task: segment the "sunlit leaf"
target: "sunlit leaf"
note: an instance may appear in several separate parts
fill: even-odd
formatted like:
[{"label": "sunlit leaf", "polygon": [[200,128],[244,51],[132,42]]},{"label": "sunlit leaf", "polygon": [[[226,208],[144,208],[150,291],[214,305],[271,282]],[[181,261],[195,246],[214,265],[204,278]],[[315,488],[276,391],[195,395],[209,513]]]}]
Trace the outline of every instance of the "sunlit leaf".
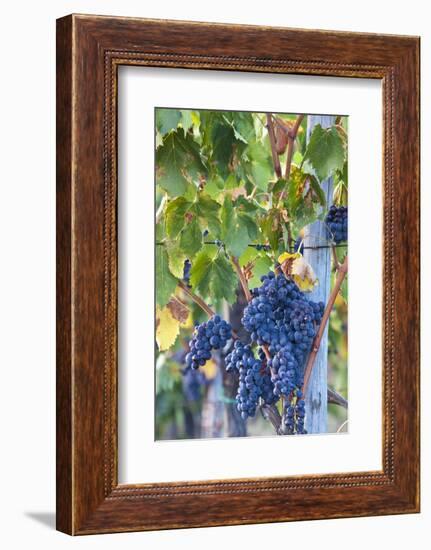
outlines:
[{"label": "sunlit leaf", "polygon": [[161,309],[157,306],[156,311],[156,340],[159,350],[162,351],[169,349],[174,345],[178,335],[180,325],[179,321],[174,318],[168,306]]}]

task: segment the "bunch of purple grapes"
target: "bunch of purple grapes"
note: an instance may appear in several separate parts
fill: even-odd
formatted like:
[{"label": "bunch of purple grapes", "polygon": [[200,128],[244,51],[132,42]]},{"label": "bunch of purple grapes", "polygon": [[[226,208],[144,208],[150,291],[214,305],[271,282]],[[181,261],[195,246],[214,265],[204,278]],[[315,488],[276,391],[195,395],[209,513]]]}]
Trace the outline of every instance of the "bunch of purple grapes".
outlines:
[{"label": "bunch of purple grapes", "polygon": [[325,220],[328,230],[328,238],[337,244],[348,241],[348,210],[347,206],[340,206],[332,205],[329,210]]},{"label": "bunch of purple grapes", "polygon": [[211,351],[214,349],[220,349],[225,347],[228,340],[232,338],[232,326],[224,320],[218,315],[214,315],[210,320],[201,324],[196,327],[189,345],[190,350],[185,359],[186,366],[196,370],[200,366],[205,365],[206,361],[211,358]]},{"label": "bunch of purple grapes", "polygon": [[287,429],[287,434],[303,434],[307,433],[304,426],[305,418],[305,402],[301,390],[296,390],[284,412],[284,422]]},{"label": "bunch of purple grapes", "polygon": [[289,433],[305,433],[304,426],[305,409],[302,398],[297,398],[303,383],[303,374],[305,361],[308,355],[322,317],[324,309],[324,304],[311,301],[306,296],[297,286],[294,281],[288,278],[283,274],[276,275],[271,271],[267,275],[262,277],[262,284],[259,288],[252,291],[253,298],[245,309],[242,320],[243,325],[250,334],[251,340],[261,346],[266,346],[270,355],[267,366],[271,374],[271,381],[273,385],[273,393],[277,398],[284,396],[286,404],[285,420]]},{"label": "bunch of purple grapes", "polygon": [[235,368],[239,373],[239,382],[236,399],[237,404],[237,408],[243,419],[254,416],[260,397],[266,403],[271,404],[277,401],[273,391],[273,385],[271,379],[269,370],[265,363],[265,356],[259,349],[259,358],[256,358],[250,345],[244,345],[241,341],[236,340],[233,351],[226,358],[226,370],[231,371]]}]

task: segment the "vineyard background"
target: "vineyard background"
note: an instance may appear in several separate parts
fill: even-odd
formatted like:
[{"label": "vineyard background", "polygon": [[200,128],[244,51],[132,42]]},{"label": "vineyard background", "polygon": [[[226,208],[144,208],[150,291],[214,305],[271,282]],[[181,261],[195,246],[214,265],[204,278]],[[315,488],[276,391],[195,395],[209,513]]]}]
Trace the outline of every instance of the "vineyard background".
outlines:
[{"label": "vineyard background", "polygon": [[[246,299],[228,259],[210,274],[208,280],[194,268],[206,258],[236,258],[243,271],[250,265],[248,287],[260,286],[260,276],[268,272],[283,252],[294,253],[298,248],[318,274],[321,267],[305,248],[310,228],[322,226],[330,203],[347,204],[347,116],[333,116],[327,129],[322,122],[325,118],[300,115],[166,109],[156,109],[156,375],[156,439],[274,435],[274,428],[260,412],[245,422],[237,412],[235,398],[238,381],[226,372],[224,359],[228,350],[214,352],[208,362],[196,372],[185,368],[184,362],[195,325],[209,319],[199,300],[228,320],[240,337],[246,336],[240,322]],[[328,323],[328,349],[324,348],[324,373],[330,388],[347,399],[347,283],[336,298]],[[347,409],[329,402],[327,415],[325,402],[324,432],[347,431]],[[315,282],[311,271],[300,281],[302,290],[312,290]],[[328,248],[327,261],[331,262],[329,241],[316,244]],[[330,198],[324,196],[325,183],[330,181]],[[343,247],[337,251],[341,258],[348,248]],[[334,271],[329,286],[334,284]],[[190,291],[194,295],[197,300],[190,299]]]}]

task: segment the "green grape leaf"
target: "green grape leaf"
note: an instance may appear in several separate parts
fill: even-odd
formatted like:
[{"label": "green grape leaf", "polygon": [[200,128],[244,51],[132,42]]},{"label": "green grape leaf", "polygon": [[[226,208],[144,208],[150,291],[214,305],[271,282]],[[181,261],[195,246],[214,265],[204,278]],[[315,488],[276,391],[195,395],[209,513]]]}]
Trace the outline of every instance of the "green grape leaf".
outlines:
[{"label": "green grape leaf", "polygon": [[175,109],[163,108],[156,108],[156,127],[159,133],[163,136],[171,131],[171,130],[176,129],[181,119],[181,112]]},{"label": "green grape leaf", "polygon": [[247,230],[250,242],[254,241],[258,237],[259,229],[257,224],[252,217],[245,213],[240,213],[236,208],[238,223],[244,225]]},{"label": "green grape leaf", "polygon": [[272,262],[269,257],[265,256],[260,256],[256,261],[252,269],[252,276],[248,282],[250,288],[260,287],[261,283],[260,277],[263,275],[266,275],[272,266]]},{"label": "green grape leaf", "polygon": [[222,124],[217,124],[213,127],[212,134],[212,157],[221,175],[226,178],[229,174],[229,164],[232,156],[233,146],[235,139],[233,131],[230,126]]},{"label": "green grape leaf", "polygon": [[254,216],[258,211],[265,212],[265,209],[254,199],[245,198],[244,196],[239,196],[236,200],[236,207],[239,211],[248,213]]},{"label": "green grape leaf", "polygon": [[231,264],[223,253],[219,253],[212,257],[205,251],[201,251],[196,257],[192,265],[190,280],[192,287],[203,296],[213,300],[220,300],[224,298],[230,303],[235,302],[235,293],[237,281],[236,276]]},{"label": "green grape leaf", "polygon": [[325,207],[326,203],[326,199],[325,194],[321,186],[317,180],[314,176],[308,176],[308,180],[311,188],[315,196],[322,207]]},{"label": "green grape leaf", "polygon": [[283,178],[281,178],[276,181],[270,183],[269,188],[268,190],[274,194],[279,194],[286,189],[287,185],[288,185],[287,181]]},{"label": "green grape leaf", "polygon": [[218,198],[223,190],[224,186],[224,182],[222,178],[218,175],[214,175],[208,179],[206,183],[204,188],[206,193],[213,199]]},{"label": "green grape leaf", "polygon": [[[233,205],[230,197],[226,194],[224,201],[221,214],[222,226],[222,239],[229,253],[236,257],[240,256],[247,247],[250,239],[246,223],[239,217],[237,211]],[[247,215],[243,214],[244,218]]]},{"label": "green grape leaf", "polygon": [[195,212],[199,219],[201,228],[202,230],[209,229],[213,236],[218,237],[220,233],[221,226],[219,217],[220,209],[220,204],[214,200],[208,195],[200,192],[198,200],[195,204]]},{"label": "green grape leaf", "polygon": [[239,186],[239,182],[236,177],[234,173],[231,173],[227,178],[225,182],[224,183],[224,188],[227,190],[231,190],[236,188]]},{"label": "green grape leaf", "polygon": [[193,139],[191,135],[184,136],[184,131],[180,128],[178,131],[169,133],[164,139],[163,146],[159,147],[156,152],[156,183],[166,191],[173,197],[181,196],[187,191],[189,179],[196,178],[201,174],[205,173],[206,169],[200,157],[199,146]]},{"label": "green grape leaf", "polygon": [[325,129],[319,124],[314,127],[309,141],[304,158],[309,160],[313,166],[320,181],[325,180],[337,170],[342,170],[344,162],[344,158],[345,154],[342,140],[337,130],[333,127]]},{"label": "green grape leaf", "polygon": [[193,126],[192,111],[190,110],[181,110],[181,125],[183,128],[185,133],[187,133],[189,129]]},{"label": "green grape leaf", "polygon": [[262,217],[260,221],[260,227],[263,234],[268,241],[271,247],[275,251],[277,251],[279,247],[279,242],[282,235],[282,225],[280,221],[280,212],[274,208],[269,210],[266,216]]},{"label": "green grape leaf", "polygon": [[184,197],[177,197],[177,198],[169,202],[166,208],[165,216],[166,222],[166,230],[170,239],[175,239],[183,229],[187,221],[187,213],[189,215],[195,205]]},{"label": "green grape leaf", "polygon": [[163,245],[156,245],[156,302],[158,306],[163,307],[168,303],[173,292],[174,292],[177,285],[177,279],[172,274],[169,269],[167,251]]},{"label": "green grape leaf", "polygon": [[200,249],[202,245],[202,232],[196,217],[190,221],[191,222],[186,224],[181,234],[180,240],[180,244],[182,251],[186,254],[189,259],[192,259],[194,256]]},{"label": "green grape leaf", "polygon": [[187,258],[186,254],[181,248],[178,243],[178,240],[166,242],[166,248],[168,256],[168,263],[169,269],[172,274],[179,279],[183,279],[184,267],[184,263]]},{"label": "green grape leaf", "polygon": [[297,210],[301,203],[306,182],[308,176],[299,168],[293,165],[292,164],[290,175],[287,191],[287,205],[290,213],[293,217],[295,215]]},{"label": "green grape leaf", "polygon": [[241,267],[243,267],[249,263],[255,261],[261,254],[261,252],[256,249],[256,247],[249,246],[246,249],[241,255],[238,259],[238,261]]},{"label": "green grape leaf", "polygon": [[249,160],[248,166],[249,176],[253,184],[261,190],[266,191],[268,187],[269,180],[273,177],[273,168],[269,153],[262,143],[258,142],[252,142],[247,148],[245,153]]}]

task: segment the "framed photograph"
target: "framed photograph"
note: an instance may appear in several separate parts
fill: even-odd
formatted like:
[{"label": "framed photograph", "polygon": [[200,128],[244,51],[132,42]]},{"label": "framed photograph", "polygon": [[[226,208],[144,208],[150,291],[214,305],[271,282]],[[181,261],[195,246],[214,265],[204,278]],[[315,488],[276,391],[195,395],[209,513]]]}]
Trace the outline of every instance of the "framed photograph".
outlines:
[{"label": "framed photograph", "polygon": [[419,512],[419,38],[415,37],[108,17],[72,15],[57,20],[57,529],[71,535]]}]

